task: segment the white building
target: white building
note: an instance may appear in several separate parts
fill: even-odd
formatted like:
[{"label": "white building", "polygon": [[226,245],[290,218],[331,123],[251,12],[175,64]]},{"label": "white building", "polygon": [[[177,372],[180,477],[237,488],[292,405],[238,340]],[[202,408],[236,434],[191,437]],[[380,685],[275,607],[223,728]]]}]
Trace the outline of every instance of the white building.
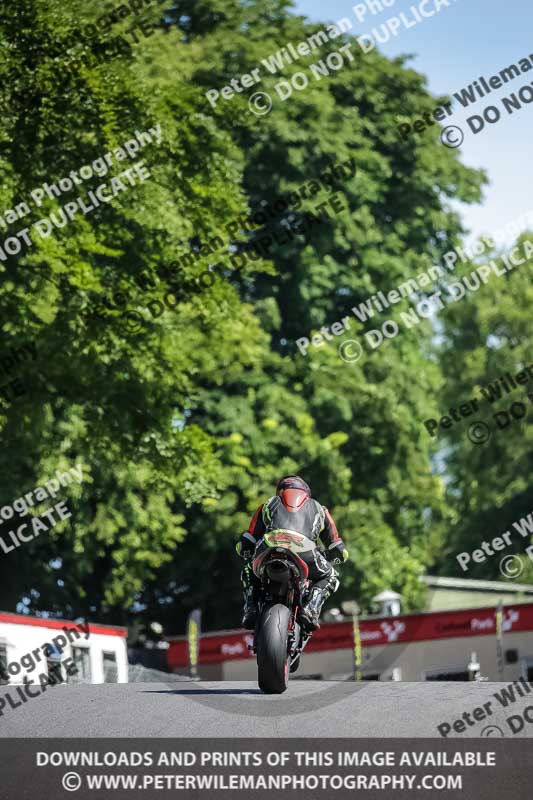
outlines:
[{"label": "white building", "polygon": [[109,682],[128,683],[127,628],[98,624],[40,618],[0,611],[0,684],[21,684],[26,677],[35,679],[42,674],[61,676],[62,680],[69,683],[100,683]]}]

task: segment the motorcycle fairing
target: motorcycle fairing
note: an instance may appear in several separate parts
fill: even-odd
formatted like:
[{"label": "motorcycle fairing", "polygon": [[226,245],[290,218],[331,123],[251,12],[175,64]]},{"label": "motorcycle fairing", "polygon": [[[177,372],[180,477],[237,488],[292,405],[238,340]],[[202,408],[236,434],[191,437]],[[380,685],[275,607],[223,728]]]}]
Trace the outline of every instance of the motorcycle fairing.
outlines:
[{"label": "motorcycle fairing", "polygon": [[253,572],[258,578],[262,578],[266,561],[276,557],[276,553],[282,554],[290,564],[297,568],[298,577],[303,580],[307,580],[308,576],[308,569],[307,565],[297,554],[315,549],[314,543],[303,535],[296,532],[284,529],[278,529],[264,534],[263,541],[266,547],[253,561],[252,566]]},{"label": "motorcycle fairing", "polygon": [[313,550],[316,548],[315,543],[303,534],[289,529],[279,528],[274,530],[266,532],[263,536],[263,540],[269,548],[275,547],[287,549],[296,554]]}]

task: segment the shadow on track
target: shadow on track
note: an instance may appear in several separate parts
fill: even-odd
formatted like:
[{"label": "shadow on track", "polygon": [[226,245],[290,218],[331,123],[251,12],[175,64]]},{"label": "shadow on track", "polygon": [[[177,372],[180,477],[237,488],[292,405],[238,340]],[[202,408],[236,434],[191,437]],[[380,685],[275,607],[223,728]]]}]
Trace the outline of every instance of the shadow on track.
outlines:
[{"label": "shadow on track", "polygon": [[189,689],[180,690],[176,689],[170,689],[168,690],[144,690],[143,693],[157,693],[183,695],[261,695],[264,693],[259,689]]}]

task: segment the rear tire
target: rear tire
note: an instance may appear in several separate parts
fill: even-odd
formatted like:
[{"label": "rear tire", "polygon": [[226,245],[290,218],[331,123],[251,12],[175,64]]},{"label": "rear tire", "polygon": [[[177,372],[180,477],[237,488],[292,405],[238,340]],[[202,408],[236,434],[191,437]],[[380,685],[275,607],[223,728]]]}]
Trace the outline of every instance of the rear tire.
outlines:
[{"label": "rear tire", "polygon": [[264,693],[271,694],[283,693],[287,689],[289,677],[289,666],[287,649],[288,635],[288,629],[290,622],[290,610],[282,604],[275,604],[265,609],[262,615],[257,645],[258,681],[259,687]]}]

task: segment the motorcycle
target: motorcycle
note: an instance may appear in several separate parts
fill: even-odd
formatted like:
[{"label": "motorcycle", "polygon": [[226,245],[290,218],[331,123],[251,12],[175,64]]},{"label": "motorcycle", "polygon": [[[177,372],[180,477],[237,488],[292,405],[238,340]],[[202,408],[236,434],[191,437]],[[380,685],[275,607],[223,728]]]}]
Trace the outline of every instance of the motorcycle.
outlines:
[{"label": "motorcycle", "polygon": [[265,533],[256,550],[252,564],[253,572],[262,583],[258,599],[258,616],[251,648],[257,657],[259,689],[268,694],[282,694],[288,687],[289,675],[298,669],[301,655],[312,634],[299,623],[299,614],[309,585],[307,565],[298,555],[315,549],[315,543],[302,534],[287,530],[276,530]]}]

